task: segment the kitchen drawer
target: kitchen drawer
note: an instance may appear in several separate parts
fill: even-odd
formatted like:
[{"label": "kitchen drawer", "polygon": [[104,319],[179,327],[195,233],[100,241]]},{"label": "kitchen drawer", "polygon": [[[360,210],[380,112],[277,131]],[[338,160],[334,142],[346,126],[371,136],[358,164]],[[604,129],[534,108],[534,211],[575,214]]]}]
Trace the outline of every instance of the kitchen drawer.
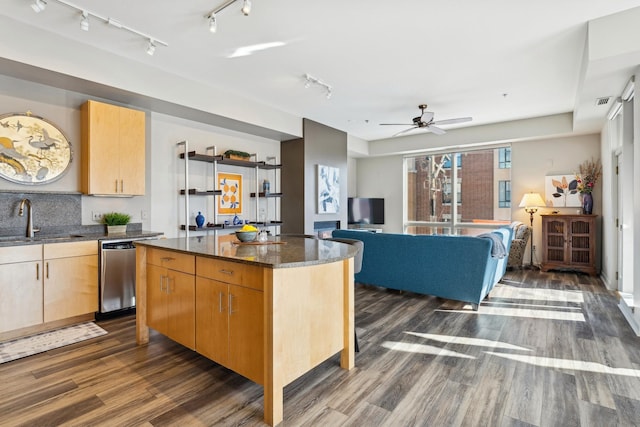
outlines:
[{"label": "kitchen drawer", "polygon": [[263,291],[263,268],[259,266],[245,264],[241,263],[231,262],[210,258],[196,257],[196,274],[199,276],[227,283],[234,284]]},{"label": "kitchen drawer", "polygon": [[0,247],[0,264],[4,264],[33,261],[42,261],[42,245],[38,244],[36,245],[12,246],[4,247]]},{"label": "kitchen drawer", "polygon": [[151,248],[147,248],[147,263],[177,271],[183,272],[189,274],[195,274],[195,256],[177,252]]},{"label": "kitchen drawer", "polygon": [[43,259],[52,259],[92,255],[98,255],[98,242],[95,240],[87,241],[45,244],[43,246]]}]

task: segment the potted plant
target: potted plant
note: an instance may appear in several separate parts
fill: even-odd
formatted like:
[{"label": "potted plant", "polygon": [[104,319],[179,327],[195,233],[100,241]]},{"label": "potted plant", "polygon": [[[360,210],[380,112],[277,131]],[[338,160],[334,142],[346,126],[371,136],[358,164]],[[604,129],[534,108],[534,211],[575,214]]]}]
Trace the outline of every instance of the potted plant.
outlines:
[{"label": "potted plant", "polygon": [[121,234],[126,233],[127,224],[128,224],[131,218],[129,214],[117,212],[112,212],[103,214],[102,219],[102,223],[107,224],[107,234]]}]

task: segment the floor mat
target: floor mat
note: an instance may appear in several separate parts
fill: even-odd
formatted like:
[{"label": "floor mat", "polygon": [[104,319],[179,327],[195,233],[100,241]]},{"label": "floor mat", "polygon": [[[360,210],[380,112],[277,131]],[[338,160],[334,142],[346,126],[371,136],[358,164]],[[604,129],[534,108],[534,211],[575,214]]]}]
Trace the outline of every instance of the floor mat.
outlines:
[{"label": "floor mat", "polygon": [[92,322],[87,322],[81,324],[70,326],[47,332],[45,332],[0,343],[0,363],[3,363],[47,351],[107,334],[107,332]]}]

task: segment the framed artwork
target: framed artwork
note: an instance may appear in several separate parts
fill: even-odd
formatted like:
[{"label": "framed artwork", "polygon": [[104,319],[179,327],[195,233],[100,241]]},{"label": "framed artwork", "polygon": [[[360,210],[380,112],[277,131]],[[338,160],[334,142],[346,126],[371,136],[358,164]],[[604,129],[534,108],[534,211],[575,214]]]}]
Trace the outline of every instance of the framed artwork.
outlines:
[{"label": "framed artwork", "polygon": [[218,173],[217,179],[218,181],[218,188],[222,191],[222,195],[218,199],[218,214],[238,215],[242,214],[242,174],[224,173]]},{"label": "framed artwork", "polygon": [[67,171],[72,159],[72,151],[71,144],[61,130],[47,120],[27,112],[5,114],[0,116],[0,177],[16,183],[29,185],[49,183],[58,179]]},{"label": "framed artwork", "polygon": [[318,165],[317,192],[318,190],[318,204],[317,208],[319,214],[330,213],[338,213],[340,208],[340,195],[339,168],[322,165]]},{"label": "framed artwork", "polygon": [[580,199],[580,195],[577,189],[577,181],[575,175],[571,174],[565,174],[563,175],[550,175],[545,177],[545,200],[548,207],[581,207],[582,203]]}]

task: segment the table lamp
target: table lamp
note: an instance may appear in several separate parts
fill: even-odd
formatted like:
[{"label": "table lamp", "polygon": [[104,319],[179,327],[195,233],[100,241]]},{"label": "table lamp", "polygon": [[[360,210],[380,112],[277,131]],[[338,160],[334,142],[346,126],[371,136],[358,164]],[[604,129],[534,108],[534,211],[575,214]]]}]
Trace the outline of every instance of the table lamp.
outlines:
[{"label": "table lamp", "polygon": [[530,223],[532,231],[531,235],[530,244],[530,254],[531,258],[530,260],[530,264],[533,268],[533,216],[537,211],[539,207],[545,207],[546,205],[545,201],[542,198],[539,193],[525,193],[518,207],[524,208],[525,212],[529,213],[530,217]]}]

